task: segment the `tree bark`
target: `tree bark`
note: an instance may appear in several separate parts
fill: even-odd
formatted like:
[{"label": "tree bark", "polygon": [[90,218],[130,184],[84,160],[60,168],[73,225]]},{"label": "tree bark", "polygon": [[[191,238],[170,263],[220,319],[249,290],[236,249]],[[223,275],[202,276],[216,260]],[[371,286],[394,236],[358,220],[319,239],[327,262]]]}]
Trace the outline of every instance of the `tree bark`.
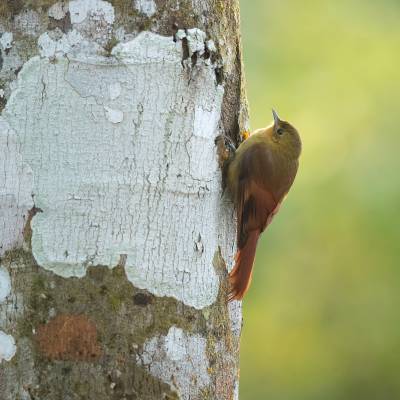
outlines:
[{"label": "tree bark", "polygon": [[235,230],[231,200],[221,197],[221,182],[214,140],[219,133],[238,140],[240,131],[247,128],[247,109],[242,77],[238,1],[214,0],[75,0],[60,2],[53,0],[11,0],[0,3],[0,398],[5,400],[24,399],[236,399],[238,395],[238,363],[241,314],[240,303],[226,304],[226,276],[233,259]]}]

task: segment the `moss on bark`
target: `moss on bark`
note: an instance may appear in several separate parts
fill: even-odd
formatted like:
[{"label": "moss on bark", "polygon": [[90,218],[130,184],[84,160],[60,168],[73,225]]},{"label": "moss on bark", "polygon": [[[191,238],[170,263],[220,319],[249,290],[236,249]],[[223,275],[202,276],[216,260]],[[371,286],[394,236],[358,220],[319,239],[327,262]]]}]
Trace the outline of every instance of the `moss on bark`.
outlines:
[{"label": "moss on bark", "polygon": [[[43,269],[37,265],[29,250],[17,249],[6,253],[0,263],[10,272],[14,296],[23,299],[20,309],[10,325],[19,346],[11,366],[0,365],[0,376],[4,378],[6,393],[18,394],[18,385],[11,380],[11,376],[20,376],[22,381],[31,381],[32,385],[24,385],[31,395],[42,400],[54,399],[61,393],[79,399],[155,399],[178,398],[176,393],[169,386],[153,377],[136,362],[142,351],[144,342],[148,339],[160,335],[167,335],[169,328],[175,326],[191,334],[199,334],[207,339],[207,352],[213,384],[203,393],[209,393],[212,399],[216,392],[224,395],[218,398],[230,398],[226,395],[232,392],[236,359],[237,339],[232,335],[226,301],[226,286],[222,283],[217,303],[202,310],[196,310],[172,298],[155,296],[144,290],[137,289],[127,280],[123,266],[119,265],[112,269],[104,266],[90,266],[84,278],[63,278]],[[54,357],[43,351],[43,344],[39,343],[39,331],[50,324],[56,316],[83,316],[93,323],[97,331],[97,343],[102,353],[93,357],[61,353]],[[214,264],[221,277],[227,274],[222,256],[217,251]],[[20,367],[32,363],[29,379]],[[229,352],[231,356],[225,357],[224,352]],[[75,342],[75,347],[79,348],[80,344]],[[228,369],[227,363],[234,363]]]}]

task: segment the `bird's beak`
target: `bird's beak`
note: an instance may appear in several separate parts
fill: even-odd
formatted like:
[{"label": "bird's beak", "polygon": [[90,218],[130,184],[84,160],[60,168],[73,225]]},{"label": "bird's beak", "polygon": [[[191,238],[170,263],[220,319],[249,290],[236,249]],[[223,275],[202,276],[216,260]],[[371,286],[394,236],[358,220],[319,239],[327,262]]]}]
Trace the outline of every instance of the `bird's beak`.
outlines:
[{"label": "bird's beak", "polygon": [[277,126],[280,120],[278,115],[276,111],[273,109],[272,108],[272,112],[274,120],[274,125]]}]

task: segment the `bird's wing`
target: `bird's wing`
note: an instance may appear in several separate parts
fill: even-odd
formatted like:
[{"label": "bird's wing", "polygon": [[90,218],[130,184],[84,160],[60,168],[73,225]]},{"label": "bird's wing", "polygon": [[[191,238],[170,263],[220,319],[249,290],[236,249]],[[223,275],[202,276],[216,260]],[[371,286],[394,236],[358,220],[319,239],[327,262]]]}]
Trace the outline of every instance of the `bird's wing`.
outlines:
[{"label": "bird's wing", "polygon": [[[274,172],[274,166],[264,146],[255,146],[248,150],[241,161],[239,180],[236,203],[237,208],[238,228],[238,233],[237,241],[239,249],[243,247],[247,241],[248,233],[254,230],[263,231],[271,220],[282,198],[277,198],[272,187],[272,175]],[[258,156],[257,152],[264,152]]]},{"label": "bird's wing", "polygon": [[[237,242],[238,250],[235,257],[235,266],[230,272],[229,277],[230,285],[229,300],[238,300],[242,299],[248,288],[251,282],[252,270],[257,244],[260,233],[264,230],[271,220],[279,207],[279,202],[271,189],[270,190],[272,180],[268,180],[268,174],[274,174],[273,164],[265,146],[259,146],[255,145],[248,149],[241,160],[239,167],[239,179],[235,202],[238,222],[237,237]],[[264,154],[257,154],[260,150]]]},{"label": "bird's wing", "polygon": [[242,180],[239,184],[237,209],[238,227],[238,233],[237,241],[239,249],[243,247],[247,241],[248,233],[254,230],[258,230],[261,234],[269,223],[275,210],[279,204],[269,190],[264,188],[255,181],[253,180]]}]

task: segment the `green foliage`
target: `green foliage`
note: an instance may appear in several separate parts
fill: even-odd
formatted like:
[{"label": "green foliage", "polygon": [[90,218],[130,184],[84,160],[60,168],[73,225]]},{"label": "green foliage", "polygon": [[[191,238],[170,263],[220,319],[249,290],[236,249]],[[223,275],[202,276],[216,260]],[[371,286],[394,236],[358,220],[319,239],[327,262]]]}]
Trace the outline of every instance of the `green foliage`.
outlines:
[{"label": "green foliage", "polygon": [[243,44],[248,92],[253,128],[264,126],[272,120],[271,106],[293,123],[302,135],[304,148],[298,177],[286,202],[271,226],[263,236],[258,252],[252,286],[244,306],[245,323],[241,351],[241,400],[305,400],[364,400],[400,398],[400,320],[398,316],[400,305],[400,211],[399,156],[400,142],[398,109],[400,88],[398,76],[400,32],[398,21],[400,3],[388,0],[379,2],[355,0],[320,1],[270,0],[241,0]]}]

